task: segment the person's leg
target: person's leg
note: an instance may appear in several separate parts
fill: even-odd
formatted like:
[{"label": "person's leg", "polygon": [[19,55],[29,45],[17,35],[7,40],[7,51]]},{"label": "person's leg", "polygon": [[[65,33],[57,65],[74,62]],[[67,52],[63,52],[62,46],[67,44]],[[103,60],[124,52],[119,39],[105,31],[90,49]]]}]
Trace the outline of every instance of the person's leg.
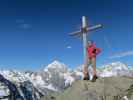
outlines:
[{"label": "person's leg", "polygon": [[91,63],[90,64],[91,60],[92,59],[87,59],[87,60],[84,66],[84,72],[83,70],[84,74],[84,80],[89,80],[90,76],[89,78],[89,73],[88,68]]},{"label": "person's leg", "polygon": [[93,76],[96,76],[97,72],[96,71],[96,57],[93,57],[92,60],[93,72],[94,70]]},{"label": "person's leg", "polygon": [[96,66],[96,57],[94,57],[93,59],[92,57],[92,61],[93,71],[93,77],[92,82],[95,82],[98,77],[97,78]]},{"label": "person's leg", "polygon": [[83,74],[84,72],[84,78],[87,79],[88,77],[88,69],[87,65],[84,65],[84,69]]}]

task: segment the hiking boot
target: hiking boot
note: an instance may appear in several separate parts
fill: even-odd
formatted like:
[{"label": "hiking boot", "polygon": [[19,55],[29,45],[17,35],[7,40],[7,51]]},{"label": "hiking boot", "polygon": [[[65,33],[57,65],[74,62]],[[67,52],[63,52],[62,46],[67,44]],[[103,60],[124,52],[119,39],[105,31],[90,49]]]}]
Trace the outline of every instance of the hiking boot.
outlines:
[{"label": "hiking boot", "polygon": [[84,77],[83,80],[90,80],[90,76],[88,74],[88,77]]},{"label": "hiking boot", "polygon": [[93,82],[97,81],[95,80],[99,78],[95,75],[94,74],[92,81]]}]

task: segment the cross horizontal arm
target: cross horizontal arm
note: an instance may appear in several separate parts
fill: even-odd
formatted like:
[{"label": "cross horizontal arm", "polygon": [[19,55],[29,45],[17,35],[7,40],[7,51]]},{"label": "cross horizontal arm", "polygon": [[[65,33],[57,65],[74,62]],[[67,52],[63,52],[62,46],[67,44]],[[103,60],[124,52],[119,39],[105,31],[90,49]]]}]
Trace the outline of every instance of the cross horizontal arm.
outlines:
[{"label": "cross horizontal arm", "polygon": [[82,32],[80,31],[76,31],[68,34],[71,36],[76,36],[82,34]]},{"label": "cross horizontal arm", "polygon": [[92,26],[87,28],[87,31],[93,31],[99,28],[102,28],[104,26],[101,24],[97,24],[99,25]]},{"label": "cross horizontal arm", "polygon": [[[104,27],[100,24],[97,25],[89,27],[85,30],[87,30],[87,32],[96,30],[96,29]],[[71,36],[77,36],[78,37],[83,35],[81,34],[83,34],[81,30],[77,31],[76,31],[68,34]]]}]

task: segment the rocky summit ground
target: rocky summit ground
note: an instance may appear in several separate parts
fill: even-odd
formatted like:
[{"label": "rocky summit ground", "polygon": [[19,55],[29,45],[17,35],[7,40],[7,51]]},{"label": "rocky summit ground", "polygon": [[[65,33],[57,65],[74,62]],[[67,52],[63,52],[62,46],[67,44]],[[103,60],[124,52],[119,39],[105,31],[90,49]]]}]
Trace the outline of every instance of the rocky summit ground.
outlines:
[{"label": "rocky summit ground", "polygon": [[48,95],[50,96],[46,96],[41,100],[133,100],[133,78],[129,77],[109,77],[107,78],[100,78],[95,82],[80,80],[73,83],[72,86],[65,90],[64,92],[60,93],[55,93]]}]

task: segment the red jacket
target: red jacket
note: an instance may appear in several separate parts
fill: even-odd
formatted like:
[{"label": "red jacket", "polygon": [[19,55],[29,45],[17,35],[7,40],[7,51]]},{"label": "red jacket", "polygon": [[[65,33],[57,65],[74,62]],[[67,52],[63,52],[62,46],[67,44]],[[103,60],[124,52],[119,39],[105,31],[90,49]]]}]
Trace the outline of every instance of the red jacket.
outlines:
[{"label": "red jacket", "polygon": [[97,46],[93,43],[92,45],[87,47],[88,57],[91,58],[96,57],[96,55],[98,55],[101,51],[101,49],[96,47]]}]

